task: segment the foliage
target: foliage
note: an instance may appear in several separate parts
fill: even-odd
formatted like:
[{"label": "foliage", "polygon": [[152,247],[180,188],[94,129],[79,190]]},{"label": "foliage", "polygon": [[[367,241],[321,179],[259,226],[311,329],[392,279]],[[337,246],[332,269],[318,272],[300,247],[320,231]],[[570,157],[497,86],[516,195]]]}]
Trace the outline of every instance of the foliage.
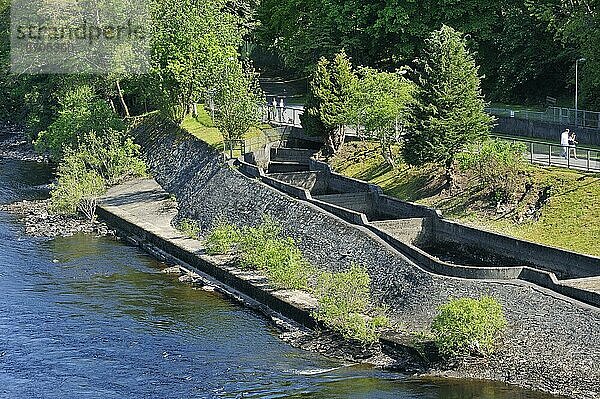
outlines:
[{"label": "foliage", "polygon": [[110,129],[101,135],[93,131],[83,135],[77,147],[78,156],[85,162],[88,168],[94,170],[106,180],[109,186],[115,185],[134,177],[141,177],[146,175],[146,165],[140,158],[140,146],[134,143],[132,138],[125,133],[120,131]]},{"label": "foliage", "polygon": [[279,224],[270,218],[266,218],[258,227],[247,228],[243,230],[240,246],[240,263],[242,267],[253,269],[264,270],[270,279],[277,287],[289,289],[307,289],[311,268],[293,239],[288,237],[281,237],[281,228]]},{"label": "foliage", "polygon": [[358,130],[362,126],[367,136],[377,138],[381,145],[384,156],[391,166],[395,166],[395,160],[393,155],[392,146],[399,143],[409,124],[410,105],[412,105],[415,88],[413,83],[401,76],[403,71],[389,72],[382,72],[369,68],[360,68],[359,73],[360,79],[355,80],[349,112],[348,120],[353,121]]},{"label": "foliage", "polygon": [[38,151],[48,151],[55,161],[59,161],[67,148],[74,147],[82,136],[93,131],[101,133],[110,130],[116,131],[125,129],[123,123],[110,108],[107,102],[98,98],[91,87],[86,85],[71,87],[59,100],[60,107],[57,118],[51,123],[47,130],[40,133],[35,145]]},{"label": "foliage", "polygon": [[569,85],[575,83],[573,77],[575,60],[583,57],[587,60],[580,65],[580,88],[584,102],[595,107],[600,107],[599,95],[600,89],[600,12],[597,2],[581,1],[549,0],[526,1],[530,12],[537,17],[547,26],[548,30],[556,35],[555,41],[564,43],[573,49],[569,54],[568,65],[571,69]]},{"label": "foliage", "polygon": [[308,134],[322,136],[325,140],[328,147],[333,153],[337,152],[343,143],[345,135],[344,126],[348,119],[349,108],[355,76],[350,61],[344,52],[340,52],[330,61],[325,58],[320,59],[310,84],[310,88],[305,105],[305,110],[301,118],[302,124]]},{"label": "foliage", "polygon": [[[330,57],[343,48],[356,64],[388,70],[393,70],[415,59],[429,33],[443,24],[449,25],[469,35],[469,43],[477,51],[475,55],[482,68],[486,93],[493,92],[497,99],[533,100],[542,101],[546,96],[565,94],[565,83],[572,77],[568,74],[570,63],[565,61],[574,59],[570,43],[554,39],[552,31],[532,14],[540,11],[540,3],[567,3],[559,0],[495,0],[491,1],[471,0],[452,2],[440,0],[426,0],[415,2],[392,0],[333,0],[325,2],[317,0],[263,0],[258,10],[258,17],[261,23],[257,29],[257,36],[261,45],[270,49],[295,73],[311,72],[321,57]],[[592,33],[596,25],[590,21],[585,31]]]},{"label": "foliage", "polygon": [[496,348],[500,334],[505,330],[507,324],[501,304],[491,296],[483,296],[477,300],[468,298],[453,299],[438,308],[438,313],[433,321],[432,326],[436,344],[442,356],[449,358],[476,354],[485,356],[491,354]]},{"label": "foliage", "polygon": [[178,222],[176,226],[178,230],[182,232],[185,236],[191,239],[198,239],[200,234],[201,230],[198,224],[195,220],[184,218]]},{"label": "foliage", "polygon": [[241,42],[244,33],[237,15],[226,11],[227,0],[211,0],[199,2],[192,0],[162,0],[152,2],[153,28],[151,38],[154,95],[158,106],[165,115],[177,123],[182,122],[190,105],[195,102],[199,103],[204,94],[214,86],[222,70],[221,66],[228,63],[230,59],[237,59],[237,49]]},{"label": "foliage", "polygon": [[286,289],[307,289],[309,278],[313,272],[312,268],[304,258],[295,241],[288,237],[281,237],[281,226],[271,218],[265,217],[262,223],[255,227],[241,229],[220,220],[205,239],[208,255],[223,254],[234,252],[238,255],[240,266],[244,268],[264,271],[270,280],[276,287]]},{"label": "foliage", "polygon": [[422,165],[428,162],[436,162],[445,165],[449,184],[451,180],[450,172],[455,156],[469,144],[487,136],[493,120],[484,110],[485,103],[481,92],[477,66],[460,33],[447,26],[443,26],[439,31],[433,32],[427,41],[417,72],[420,87],[418,92],[414,128],[407,133],[403,152],[405,161],[412,165]]},{"label": "foliage", "polygon": [[227,254],[234,250],[236,245],[240,244],[242,232],[236,226],[229,224],[224,221],[219,221],[216,225],[205,238],[206,253],[210,255]]},{"label": "foliage", "polygon": [[243,138],[253,126],[257,126],[261,120],[261,106],[264,101],[264,96],[259,86],[258,80],[254,71],[249,68],[244,69],[238,61],[234,60],[227,63],[221,76],[214,100],[217,111],[215,119],[215,124],[222,133],[225,140],[238,140]]},{"label": "foliage", "polygon": [[98,197],[104,192],[105,186],[104,179],[94,170],[90,170],[82,158],[77,153],[70,149],[67,149],[63,160],[59,166],[57,173],[57,183],[51,192],[51,202],[50,211],[61,214],[73,214],[80,212],[89,220],[95,219],[95,210]]},{"label": "foliage", "polygon": [[[338,273],[322,272],[318,277],[314,293],[318,300],[318,307],[314,315],[328,327],[339,332],[348,339],[355,339],[364,343],[372,343],[378,340],[380,329],[390,324],[380,309],[371,309],[369,302],[371,281],[367,271],[363,266],[353,264],[348,271]],[[366,315],[373,312],[378,313],[374,318]]]},{"label": "foliage", "polygon": [[490,191],[493,196],[498,203],[508,201],[514,197],[522,181],[521,177],[526,165],[524,154],[527,149],[523,143],[514,143],[504,140],[493,140],[489,139],[475,145],[470,145],[468,149],[458,155],[459,166],[463,170],[472,172],[480,184]]}]

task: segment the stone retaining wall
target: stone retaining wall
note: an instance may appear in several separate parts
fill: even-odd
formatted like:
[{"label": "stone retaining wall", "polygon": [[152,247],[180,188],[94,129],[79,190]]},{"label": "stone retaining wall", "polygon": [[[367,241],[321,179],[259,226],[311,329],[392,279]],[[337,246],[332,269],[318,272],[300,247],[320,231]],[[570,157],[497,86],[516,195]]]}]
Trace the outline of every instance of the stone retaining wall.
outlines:
[{"label": "stone retaining wall", "polygon": [[144,123],[134,132],[145,150],[148,164],[155,178],[164,189],[175,195],[180,206],[180,216],[196,219],[204,230],[210,229],[219,217],[240,225],[256,225],[265,213],[282,222],[285,234],[297,239],[304,254],[313,264],[334,271],[344,270],[353,262],[363,264],[371,274],[374,299],[389,306],[392,318],[400,327],[412,330],[427,329],[438,307],[452,297],[493,295],[504,305],[509,327],[502,349],[485,364],[461,366],[449,375],[477,378],[490,378],[550,392],[585,398],[597,398],[600,392],[597,382],[600,378],[600,311],[538,287],[523,282],[476,281],[438,276],[423,270],[408,260],[366,228],[352,225],[304,201],[294,199],[254,179],[246,177],[222,162],[222,158],[206,144],[183,133],[176,127],[154,117]]}]

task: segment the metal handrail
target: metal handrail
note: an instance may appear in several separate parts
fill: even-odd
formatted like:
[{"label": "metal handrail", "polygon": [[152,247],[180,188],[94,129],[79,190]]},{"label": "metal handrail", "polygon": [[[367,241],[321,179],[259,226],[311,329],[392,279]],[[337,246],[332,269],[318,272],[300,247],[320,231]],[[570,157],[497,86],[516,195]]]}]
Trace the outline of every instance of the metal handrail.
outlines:
[{"label": "metal handrail", "polygon": [[[551,143],[540,141],[502,136],[491,135],[494,138],[509,141],[528,144],[528,159],[531,164],[540,164],[550,166],[565,167],[569,169],[591,172],[600,172],[600,149],[596,149],[587,147],[572,146],[564,146],[559,143]],[[545,152],[536,154],[534,146],[537,145],[547,146],[547,159]],[[571,158],[571,152],[574,148],[577,154],[585,151],[585,158]],[[557,148],[561,149],[561,155],[558,157],[553,157],[553,148]],[[591,156],[592,152],[596,154],[593,161]],[[566,147],[566,156],[562,156]],[[583,165],[580,161],[586,161]]]}]

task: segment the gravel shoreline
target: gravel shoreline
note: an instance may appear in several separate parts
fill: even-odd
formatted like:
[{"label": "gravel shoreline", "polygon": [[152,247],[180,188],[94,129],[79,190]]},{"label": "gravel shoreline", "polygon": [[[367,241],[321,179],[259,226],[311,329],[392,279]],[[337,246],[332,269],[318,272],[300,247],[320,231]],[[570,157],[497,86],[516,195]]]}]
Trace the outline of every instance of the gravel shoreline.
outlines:
[{"label": "gravel shoreline", "polygon": [[[103,222],[97,220],[92,222],[76,215],[61,215],[49,213],[50,199],[41,200],[25,200],[7,204],[0,204],[0,210],[16,215],[25,227],[25,232],[28,236],[49,238],[60,237],[68,237],[80,233],[101,236],[115,236],[115,231]],[[21,161],[47,163],[49,159],[36,153],[31,143],[27,138],[23,131],[14,125],[0,124],[0,158]]]}]

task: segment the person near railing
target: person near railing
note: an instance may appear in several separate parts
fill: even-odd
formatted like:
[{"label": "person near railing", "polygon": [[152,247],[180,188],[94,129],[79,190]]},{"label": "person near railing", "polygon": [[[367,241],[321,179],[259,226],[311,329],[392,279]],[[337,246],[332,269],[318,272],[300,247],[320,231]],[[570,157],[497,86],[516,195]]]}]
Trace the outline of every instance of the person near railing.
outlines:
[{"label": "person near railing", "polygon": [[576,140],[576,135],[574,131],[572,131],[569,136],[568,142],[569,144],[569,150],[570,154],[571,152],[573,153],[573,157],[574,159],[578,159],[577,157],[577,153],[576,146],[578,143]]},{"label": "person near railing", "polygon": [[570,131],[567,127],[567,129],[561,133],[561,141],[560,139],[562,149],[561,152],[561,157],[567,159],[569,150],[569,145]]}]

